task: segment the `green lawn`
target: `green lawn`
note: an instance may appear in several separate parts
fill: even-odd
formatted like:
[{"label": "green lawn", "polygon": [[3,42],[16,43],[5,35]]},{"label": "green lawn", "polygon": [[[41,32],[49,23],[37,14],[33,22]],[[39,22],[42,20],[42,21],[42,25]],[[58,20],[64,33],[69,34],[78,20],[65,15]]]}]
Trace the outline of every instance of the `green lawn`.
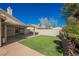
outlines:
[{"label": "green lawn", "polygon": [[63,55],[62,51],[61,42],[59,38],[54,36],[39,36],[35,37],[21,41],[20,42],[20,43],[33,49],[45,55],[50,56],[62,56]]}]

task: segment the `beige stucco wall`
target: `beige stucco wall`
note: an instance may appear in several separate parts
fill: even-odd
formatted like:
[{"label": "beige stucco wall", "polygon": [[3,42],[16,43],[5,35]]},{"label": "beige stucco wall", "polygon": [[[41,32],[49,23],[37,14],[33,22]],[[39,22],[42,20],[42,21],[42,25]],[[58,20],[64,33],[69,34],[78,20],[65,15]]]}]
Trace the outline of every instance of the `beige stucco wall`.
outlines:
[{"label": "beige stucco wall", "polygon": [[55,36],[59,35],[59,33],[60,29],[35,29],[35,33],[36,32],[40,35],[46,35],[51,36]]},{"label": "beige stucco wall", "polygon": [[24,34],[27,34],[31,31],[28,29],[26,30],[25,28]]}]

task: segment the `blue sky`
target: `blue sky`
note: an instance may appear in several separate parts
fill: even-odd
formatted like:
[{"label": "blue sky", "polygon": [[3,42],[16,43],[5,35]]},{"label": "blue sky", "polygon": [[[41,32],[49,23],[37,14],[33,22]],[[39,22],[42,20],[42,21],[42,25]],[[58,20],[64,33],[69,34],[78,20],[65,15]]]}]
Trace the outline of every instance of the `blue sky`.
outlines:
[{"label": "blue sky", "polygon": [[47,17],[49,20],[51,17],[57,20],[58,22],[57,26],[60,26],[65,25],[65,21],[61,16],[61,7],[64,5],[61,3],[18,3],[14,4],[16,3],[7,4],[9,3],[5,4],[7,3],[4,4],[0,3],[0,8],[4,9],[6,11],[8,6],[10,6],[13,10],[13,16],[14,16],[20,20],[27,25],[27,24],[31,23],[35,24],[39,24],[40,23],[39,19],[42,17],[44,17],[42,18]]}]

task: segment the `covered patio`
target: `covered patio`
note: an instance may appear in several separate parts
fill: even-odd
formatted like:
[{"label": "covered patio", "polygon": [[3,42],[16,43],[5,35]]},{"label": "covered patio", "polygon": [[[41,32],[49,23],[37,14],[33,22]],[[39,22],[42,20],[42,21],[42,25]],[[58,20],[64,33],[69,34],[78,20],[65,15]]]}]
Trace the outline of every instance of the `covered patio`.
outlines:
[{"label": "covered patio", "polygon": [[17,42],[21,40],[26,39],[34,34],[29,33],[27,34],[18,34],[14,36],[7,37],[7,43],[3,45],[7,45],[12,43]]},{"label": "covered patio", "polygon": [[[25,29],[25,25],[23,24],[14,17],[11,16],[1,9],[0,10],[0,46],[3,46],[6,42],[6,45],[9,41],[10,36],[11,37],[15,37],[18,33],[18,35],[21,34],[26,34],[24,33],[25,31],[24,27]],[[18,31],[18,32],[17,33],[17,31]]]},{"label": "covered patio", "polygon": [[[4,31],[4,33],[2,34],[2,24],[6,19],[7,18],[1,15],[0,16],[0,46],[2,46],[2,35],[3,35],[4,35],[5,39],[7,38],[6,35],[7,31],[6,33],[6,28]],[[6,25],[4,23],[4,27],[5,29],[6,27]]]}]

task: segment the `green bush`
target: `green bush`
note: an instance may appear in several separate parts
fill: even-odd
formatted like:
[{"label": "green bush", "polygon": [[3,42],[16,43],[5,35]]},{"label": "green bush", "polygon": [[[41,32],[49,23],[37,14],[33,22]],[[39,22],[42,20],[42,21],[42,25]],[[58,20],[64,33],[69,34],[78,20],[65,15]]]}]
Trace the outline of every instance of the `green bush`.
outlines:
[{"label": "green bush", "polygon": [[64,31],[68,33],[72,33],[79,34],[79,23],[75,24],[76,23],[71,23],[73,24],[70,24],[65,27],[64,26]]}]

